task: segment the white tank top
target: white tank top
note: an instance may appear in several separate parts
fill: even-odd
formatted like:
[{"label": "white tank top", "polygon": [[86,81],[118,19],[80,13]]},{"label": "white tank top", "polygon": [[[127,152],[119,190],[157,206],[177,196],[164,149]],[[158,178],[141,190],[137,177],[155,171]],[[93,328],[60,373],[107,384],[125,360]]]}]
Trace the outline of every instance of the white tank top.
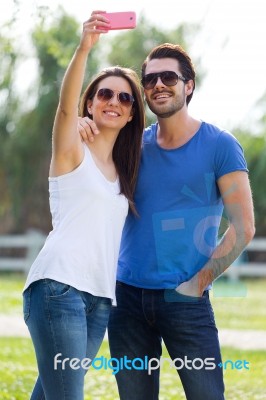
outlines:
[{"label": "white tank top", "polygon": [[72,286],[81,291],[89,292],[93,295],[110,298],[115,306],[115,291],[116,271],[122,230],[128,211],[128,202],[125,196],[120,194],[119,180],[109,182],[97,167],[87,146],[84,145],[85,151],[84,158],[80,165],[72,172],[56,177],[49,177],[50,208],[52,216],[53,229],[49,234],[43,247],[30,269],[25,285],[24,290],[33,282],[40,279],[49,278]]}]

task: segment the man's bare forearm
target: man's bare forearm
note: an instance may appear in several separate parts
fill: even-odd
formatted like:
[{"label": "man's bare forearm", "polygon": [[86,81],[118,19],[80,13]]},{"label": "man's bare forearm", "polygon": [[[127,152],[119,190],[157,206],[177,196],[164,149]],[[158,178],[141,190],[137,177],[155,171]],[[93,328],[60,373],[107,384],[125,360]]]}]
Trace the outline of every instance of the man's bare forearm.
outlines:
[{"label": "man's bare forearm", "polygon": [[214,251],[210,259],[200,271],[199,271],[197,275],[199,290],[202,291],[210,284],[220,276],[239,256],[243,251],[254,235],[254,231],[252,228],[244,230],[243,227],[244,226],[236,228],[232,223],[225,233],[221,241]]}]

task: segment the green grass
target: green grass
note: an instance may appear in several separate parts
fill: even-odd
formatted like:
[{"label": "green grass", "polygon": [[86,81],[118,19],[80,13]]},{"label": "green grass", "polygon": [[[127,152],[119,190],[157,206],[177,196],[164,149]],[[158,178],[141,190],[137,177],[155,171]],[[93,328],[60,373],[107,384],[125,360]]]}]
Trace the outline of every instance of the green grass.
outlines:
[{"label": "green grass", "polygon": [[266,309],[264,301],[266,283],[266,279],[254,279],[242,280],[235,283],[231,283],[227,280],[221,279],[214,283],[214,287],[211,293],[211,299],[214,310],[218,328],[235,329],[245,329],[266,330]]},{"label": "green grass", "polygon": [[[215,313],[217,326],[220,328],[235,329],[249,329],[266,330],[266,308],[264,304],[265,291],[266,283],[266,279],[243,280],[237,283],[231,283],[223,279],[221,279],[214,283],[214,287],[211,293],[211,299]],[[0,314],[21,314],[22,310],[22,297],[21,293],[25,282],[25,277],[22,275],[6,274],[0,275]]]},{"label": "green grass", "polygon": [[8,273],[4,274],[2,273],[0,276],[0,314],[21,314],[22,310],[22,292],[25,281],[25,276],[21,274]]},{"label": "green grass", "polygon": [[[244,280],[234,284],[220,278],[215,284],[211,294],[212,303],[214,308],[218,328],[237,329],[253,329],[266,330],[266,308],[264,303],[266,279]],[[0,337],[0,400],[28,400],[37,375],[35,358],[31,340],[27,338],[10,338]],[[265,390],[266,362],[266,351],[255,351],[239,350],[228,348],[222,348],[223,361],[230,359],[234,361],[244,359],[250,363],[250,370],[240,370],[228,368],[224,371],[227,400],[259,400],[266,399]],[[6,274],[0,276],[0,314],[22,314],[22,298],[21,293],[26,279],[23,275]],[[86,377],[85,390],[85,400],[116,400],[118,397],[115,379],[110,370],[100,370],[90,369]],[[184,400],[183,390],[176,371],[167,363],[162,365],[161,376],[160,400]],[[108,359],[110,358],[108,345],[105,341],[99,351],[98,356],[102,355]],[[163,356],[169,358],[165,350]]]},{"label": "green grass", "polygon": [[[0,400],[28,400],[30,393],[35,381],[37,372],[36,367],[33,348],[30,339],[24,338],[0,338]],[[223,360],[230,359],[234,361],[239,360],[245,360],[249,362],[250,370],[244,369],[240,370],[229,368],[225,369],[225,375],[226,394],[228,400],[258,400],[265,399],[266,351],[243,351],[227,348],[222,348]],[[115,379],[110,370],[99,370],[91,369],[86,376],[85,393],[85,400],[116,400],[118,397]],[[161,381],[160,400],[183,400],[185,399],[179,378],[174,369],[166,362],[162,367],[161,376]],[[99,350],[98,357],[103,356],[109,359],[110,355],[108,345],[105,341]],[[168,357],[168,353],[164,350],[163,357]]]}]

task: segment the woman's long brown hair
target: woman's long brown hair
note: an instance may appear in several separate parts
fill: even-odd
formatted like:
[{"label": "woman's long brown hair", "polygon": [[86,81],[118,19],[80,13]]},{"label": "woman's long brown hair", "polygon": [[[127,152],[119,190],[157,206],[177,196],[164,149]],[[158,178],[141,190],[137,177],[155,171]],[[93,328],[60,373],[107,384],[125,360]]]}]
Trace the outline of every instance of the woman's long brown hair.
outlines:
[{"label": "woman's long brown hair", "polygon": [[137,73],[132,69],[117,66],[113,67],[107,68],[100,72],[90,84],[86,88],[81,99],[80,108],[80,115],[83,117],[87,116],[92,119],[92,115],[88,112],[87,101],[93,99],[97,91],[99,82],[105,78],[111,76],[124,78],[130,85],[134,99],[134,102],[132,107],[133,117],[120,131],[113,148],[113,160],[119,177],[120,185],[120,193],[125,195],[128,199],[130,208],[135,215],[137,215],[137,211],[134,202],[134,192],[136,185],[141,154],[141,148],[143,131],[145,126],[145,113],[140,82]]}]

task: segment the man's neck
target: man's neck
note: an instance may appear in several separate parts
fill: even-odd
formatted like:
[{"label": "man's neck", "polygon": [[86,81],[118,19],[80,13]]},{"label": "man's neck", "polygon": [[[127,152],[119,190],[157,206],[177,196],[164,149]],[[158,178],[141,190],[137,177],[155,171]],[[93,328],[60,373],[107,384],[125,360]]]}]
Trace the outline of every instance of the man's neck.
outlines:
[{"label": "man's neck", "polygon": [[177,148],[180,147],[189,141],[197,132],[201,124],[199,120],[193,118],[187,114],[183,115],[175,115],[169,118],[158,118],[157,142],[160,147],[167,149]]}]

